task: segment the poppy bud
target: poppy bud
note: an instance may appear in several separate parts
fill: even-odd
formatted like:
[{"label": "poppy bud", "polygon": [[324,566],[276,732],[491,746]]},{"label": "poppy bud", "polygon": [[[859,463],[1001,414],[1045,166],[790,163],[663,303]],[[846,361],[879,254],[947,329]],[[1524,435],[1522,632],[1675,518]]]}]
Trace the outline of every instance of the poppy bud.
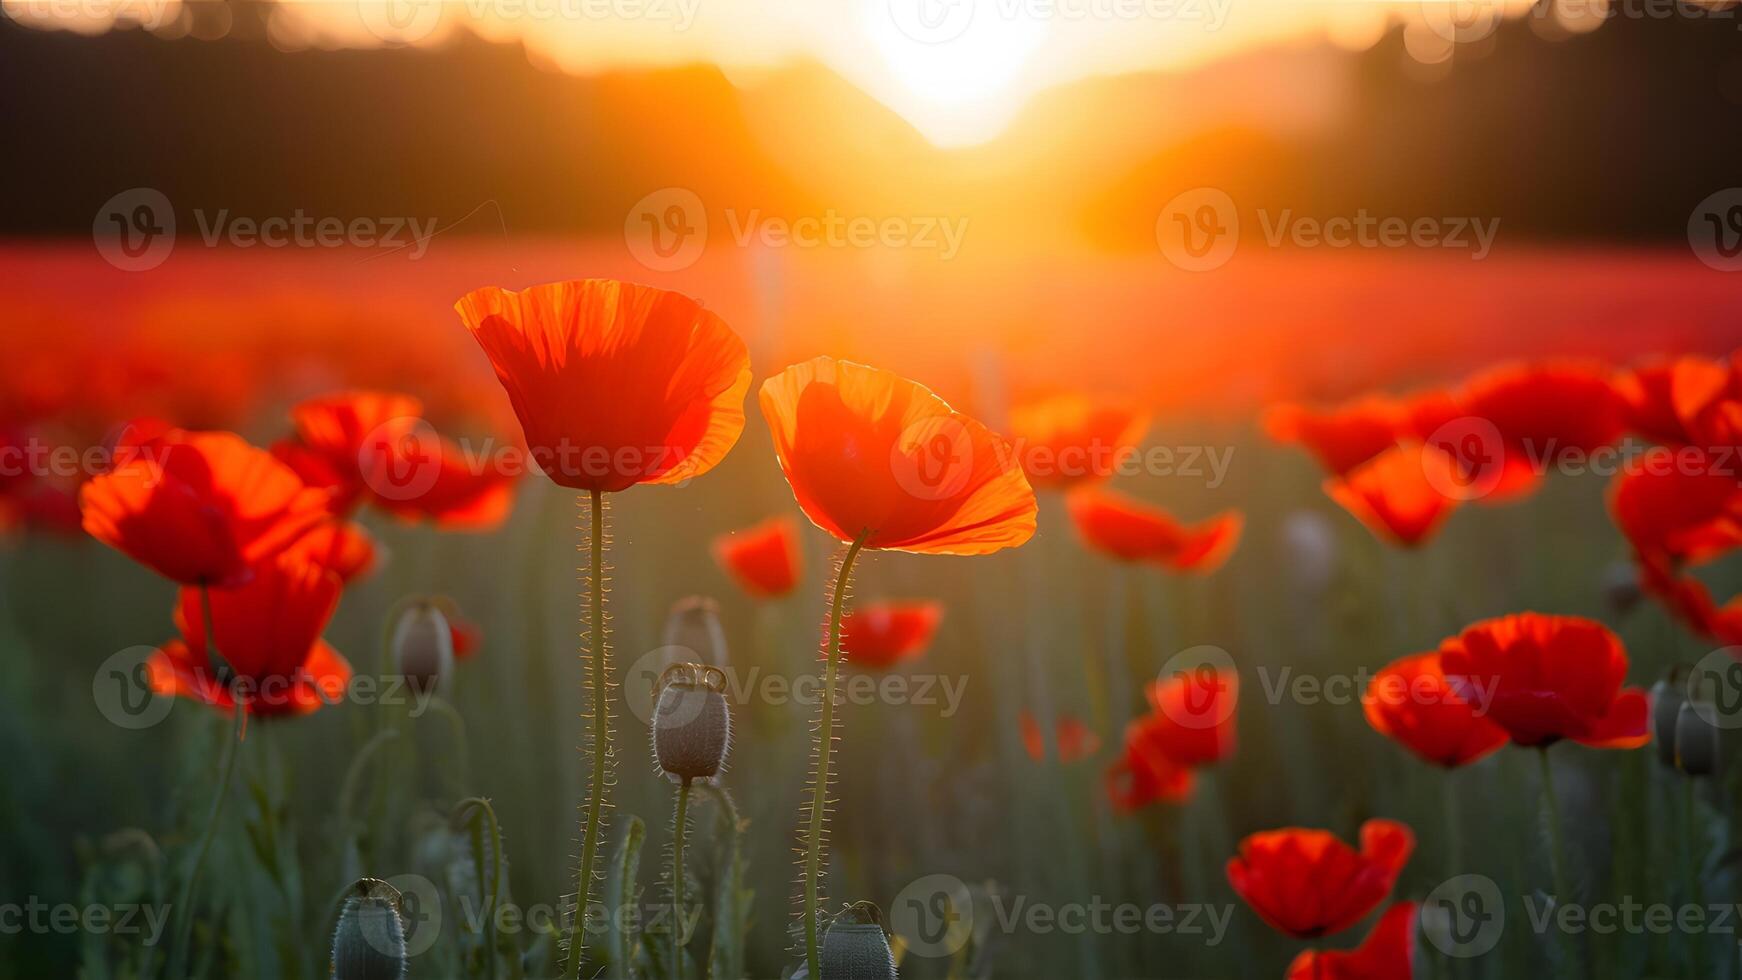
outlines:
[{"label": "poppy bud", "polygon": [[391,643],[392,660],[396,671],[405,677],[414,693],[420,695],[437,690],[452,672],[454,660],[453,637],[447,618],[436,601],[419,598],[403,604],[394,626]]},{"label": "poppy bud", "polygon": [[719,607],[716,601],[708,597],[692,596],[678,601],[673,606],[666,621],[663,641],[665,646],[685,648],[693,652],[690,660],[703,665],[724,666],[727,662],[727,645],[719,617]]},{"label": "poppy bud", "polygon": [[1609,564],[1604,571],[1602,581],[1602,591],[1606,604],[1616,617],[1623,617],[1636,606],[1643,595],[1637,571],[1631,562],[1617,561]]},{"label": "poppy bud", "polygon": [[1658,758],[1664,766],[1674,768],[1676,764],[1676,734],[1679,712],[1686,702],[1685,685],[1677,677],[1679,669],[1653,685],[1651,692],[1652,714],[1652,736]]},{"label": "poppy bud", "polygon": [[657,696],[653,724],[654,745],[656,762],[665,773],[683,780],[714,777],[722,770],[731,739],[731,719],[724,694],[725,676],[719,668],[697,664],[679,664],[667,669],[656,684]]},{"label": "poppy bud", "polygon": [[894,980],[897,974],[893,955],[876,906],[866,901],[851,905],[831,922],[824,935],[819,956],[821,972],[827,980]]},{"label": "poppy bud", "polygon": [[1718,763],[1719,733],[1711,718],[1712,706],[1688,702],[1680,706],[1675,728],[1675,755],[1678,768],[1690,776],[1707,776],[1715,772]]},{"label": "poppy bud", "polygon": [[335,980],[401,980],[405,975],[407,966],[404,925],[400,915],[400,892],[387,882],[371,878],[361,878],[352,887],[345,900],[334,935],[331,959],[331,977]]}]

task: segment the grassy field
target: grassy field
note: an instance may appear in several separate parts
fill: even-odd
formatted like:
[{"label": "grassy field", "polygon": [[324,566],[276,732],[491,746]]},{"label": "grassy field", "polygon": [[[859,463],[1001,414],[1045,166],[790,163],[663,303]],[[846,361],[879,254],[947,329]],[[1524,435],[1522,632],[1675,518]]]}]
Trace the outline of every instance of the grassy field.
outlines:
[{"label": "grassy field", "polygon": [[[1142,443],[1228,460],[1226,470],[1119,477],[1112,486],[1193,521],[1232,508],[1245,514],[1244,536],[1226,565],[1203,577],[1115,561],[1082,547],[1056,494],[1041,492],[1039,531],[1024,547],[977,559],[875,554],[858,566],[853,599],[936,598],[946,613],[929,651],[894,672],[906,681],[843,707],[828,853],[830,906],[868,899],[896,924],[903,977],[1278,977],[1303,944],[1272,931],[1234,893],[1223,870],[1244,835],[1287,825],[1323,828],[1352,841],[1363,820],[1385,816],[1413,827],[1417,842],[1394,896],[1419,901],[1460,876],[1483,875],[1501,896],[1504,925],[1491,951],[1454,957],[1425,934],[1416,944],[1415,975],[1451,978],[1590,975],[1603,978],[1737,976],[1737,925],[1569,931],[1534,924],[1552,880],[1536,753],[1512,747],[1456,772],[1427,767],[1366,724],[1358,697],[1374,671],[1487,617],[1529,610],[1593,617],[1623,637],[1637,687],[1710,650],[1651,601],[1617,603],[1613,583],[1629,552],[1605,509],[1602,477],[1553,475],[1531,499],[1506,507],[1462,507],[1425,546],[1408,551],[1383,543],[1326,497],[1313,461],[1262,436],[1250,392],[1164,412]],[[581,639],[584,501],[539,477],[520,481],[511,518],[489,533],[442,532],[365,514],[389,560],[346,590],[325,638],[363,674],[379,673],[394,604],[411,595],[447,595],[484,638],[433,706],[344,703],[303,718],[251,722],[205,874],[193,973],[261,978],[324,976],[339,899],[357,877],[379,877],[426,898],[412,913],[410,977],[488,976],[469,917],[480,891],[469,829],[452,816],[460,800],[487,797],[500,824],[509,900],[533,922],[506,929],[502,971],[554,976],[558,954],[538,929],[571,893],[585,780]],[[763,603],[743,594],[708,555],[714,537],[798,509],[774,459],[768,430],[753,408],[742,441],[716,470],[682,488],[639,487],[610,501],[610,639],[620,690],[606,856],[614,870],[632,823],[646,828],[638,871],[606,881],[649,915],[664,908],[674,786],[653,767],[640,669],[660,658],[672,604],[697,594],[718,600],[738,699],[726,786],[745,822],[735,838],[715,796],[700,793],[691,807],[692,896],[719,937],[735,932],[720,919],[748,911],[742,975],[774,979],[803,960],[791,940],[795,845],[814,707],[763,686],[813,674],[838,543],[803,520],[801,581],[791,597]],[[0,555],[0,726],[9,754],[0,810],[12,814],[0,875],[14,901],[78,907],[171,906],[204,821],[229,720],[182,699],[159,724],[128,731],[100,710],[110,655],[170,639],[174,586],[89,540],[34,531],[13,535]],[[1736,895],[1734,780],[1690,780],[1659,764],[1652,748],[1610,752],[1563,744],[1550,753],[1566,828],[1570,886],[1579,905],[1709,906]],[[1143,688],[1178,652],[1207,644],[1227,652],[1240,671],[1237,749],[1203,772],[1189,801],[1117,811],[1104,787],[1126,723],[1144,711]],[[80,926],[32,930],[0,957],[0,976],[155,977],[169,940]],[[230,424],[259,446],[285,435],[292,398],[357,380],[340,367],[329,378],[287,377],[265,365],[273,384]],[[1022,741],[1022,714],[1080,718],[1100,736],[1096,753],[1067,763],[1032,760]],[[457,361],[452,389],[495,400],[487,370],[452,318],[423,325]],[[951,937],[902,935],[903,903],[969,895]],[[1543,341],[1519,326],[1515,345],[1489,325],[1482,360],[1537,352]],[[811,340],[787,317],[784,337],[744,325],[753,352],[785,351]],[[1035,381],[997,374],[962,399],[995,418],[999,389]],[[1660,347],[1648,333],[1593,341],[1618,359]],[[1724,328],[1691,314],[1680,336],[1717,349]],[[640,974],[672,976],[657,942],[637,960]],[[464,416],[507,432],[500,403]],[[1321,945],[1352,948],[1375,916]],[[172,371],[164,385],[202,386],[214,377]],[[408,356],[414,375],[440,364],[426,349]],[[692,978],[716,943],[698,939]],[[442,403],[413,376],[399,386]],[[785,365],[757,357],[757,380]],[[1435,376],[1425,361],[1405,380]]]}]

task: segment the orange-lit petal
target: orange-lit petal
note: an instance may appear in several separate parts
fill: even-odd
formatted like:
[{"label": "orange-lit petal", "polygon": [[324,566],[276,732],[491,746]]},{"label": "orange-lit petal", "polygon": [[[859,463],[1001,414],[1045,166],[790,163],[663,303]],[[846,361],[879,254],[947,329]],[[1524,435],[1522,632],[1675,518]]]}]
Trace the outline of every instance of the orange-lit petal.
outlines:
[{"label": "orange-lit petal", "polygon": [[784,473],[802,510],[815,524],[846,542],[863,538],[866,547],[934,554],[982,555],[1024,543],[1034,533],[1037,501],[1009,445],[975,420],[954,411],[926,387],[886,371],[824,356],[793,366],[762,384],[760,399]]},{"label": "orange-lit petal", "polygon": [[556,483],[576,489],[616,492],[639,483],[679,483],[707,472],[722,459],[741,434],[751,369],[744,343],[721,319],[682,294],[615,280],[594,279],[548,283],[516,292],[489,286],[467,294],[455,305],[460,317],[488,356],[514,408],[535,461]]}]

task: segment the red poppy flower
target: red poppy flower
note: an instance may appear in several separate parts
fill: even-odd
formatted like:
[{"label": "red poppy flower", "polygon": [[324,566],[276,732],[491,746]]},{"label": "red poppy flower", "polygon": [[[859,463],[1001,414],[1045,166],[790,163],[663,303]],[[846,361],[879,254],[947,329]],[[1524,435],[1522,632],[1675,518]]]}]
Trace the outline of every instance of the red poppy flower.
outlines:
[{"label": "red poppy flower", "polygon": [[1644,691],[1623,688],[1629,660],[1620,640],[1600,623],[1577,617],[1526,613],[1480,621],[1440,645],[1441,667],[1449,681],[1481,713],[1505,730],[1515,743],[1528,747],[1546,746],[1565,737],[1593,747],[1634,748],[1649,740],[1648,705]]},{"label": "red poppy flower", "polygon": [[1122,560],[1154,563],[1178,571],[1206,574],[1220,567],[1237,546],[1243,525],[1242,514],[1230,510],[1192,526],[1183,525],[1163,509],[1145,506],[1130,498],[1109,491],[1084,488],[1067,496],[1067,509],[1081,538],[1092,548]]},{"label": "red poppy flower", "polygon": [[348,662],[320,638],[339,598],[341,583],[331,571],[286,554],[257,566],[253,577],[244,587],[211,590],[211,617],[218,651],[235,676],[229,684],[212,673],[205,629],[201,588],[183,587],[174,619],[183,638],[166,644],[147,661],[150,682],[157,693],[187,697],[231,711],[239,694],[249,715],[264,717],[309,713],[340,698],[352,674]]},{"label": "red poppy flower", "polygon": [[1277,442],[1302,444],[1330,474],[1341,476],[1392,447],[1408,426],[1405,406],[1385,396],[1370,395],[1337,406],[1319,409],[1290,404],[1276,406],[1265,414],[1265,430]]},{"label": "red poppy flower", "polygon": [[1102,481],[1114,475],[1122,463],[1139,451],[1137,446],[1149,424],[1148,416],[1126,406],[1096,402],[1082,395],[1061,395],[1012,407],[1009,424],[1028,480],[1036,490],[1062,489],[1081,483]]},{"label": "red poppy flower", "polygon": [[[1094,755],[1100,748],[1100,739],[1098,734],[1079,719],[1069,715],[1061,715],[1056,720],[1054,735],[1060,761],[1064,763],[1079,761]],[[1023,710],[1018,717],[1024,749],[1035,762],[1044,762],[1046,754],[1043,733],[1038,722],[1030,712]]]},{"label": "red poppy flower", "polygon": [[1691,441],[1686,427],[1676,411],[1673,390],[1677,360],[1658,359],[1650,361],[1618,375],[1614,381],[1615,390],[1624,405],[1626,425],[1629,430],[1647,439],[1666,445],[1685,445]]},{"label": "red poppy flower", "polygon": [[1361,849],[1359,853],[1326,830],[1286,828],[1253,834],[1240,842],[1238,855],[1227,863],[1227,876],[1236,893],[1271,927],[1297,938],[1311,939],[1345,930],[1362,919],[1387,897],[1414,847],[1414,835],[1406,825],[1393,821],[1373,818],[1360,829]]},{"label": "red poppy flower", "polygon": [[1140,733],[1147,742],[1180,765],[1201,766],[1221,761],[1233,753],[1236,733],[1235,712],[1239,689],[1237,673],[1204,667],[1194,671],[1178,673],[1150,684],[1145,693],[1152,712],[1141,724]]},{"label": "red poppy flower", "polygon": [[1108,771],[1106,778],[1106,791],[1115,808],[1126,813],[1154,803],[1179,803],[1188,800],[1194,792],[1196,777],[1193,769],[1175,762],[1165,754],[1151,749],[1145,740],[1134,735],[1132,729],[1141,724],[1141,720],[1128,725],[1124,754]]},{"label": "red poppy flower", "polygon": [[365,528],[357,522],[335,519],[319,525],[287,548],[284,555],[331,570],[344,584],[368,576],[376,569],[379,559],[379,550],[374,540]]},{"label": "red poppy flower", "polygon": [[1608,506],[1613,520],[1639,555],[1662,555],[1677,563],[1699,563],[1716,557],[1742,544],[1742,489],[1736,473],[1718,465],[1716,458],[1695,447],[1652,447],[1611,481]]},{"label": "red poppy flower", "polygon": [[917,658],[927,650],[943,616],[943,604],[935,601],[910,601],[906,602],[871,602],[856,606],[843,617],[841,631],[841,650],[846,661],[863,669],[886,670],[901,662]]},{"label": "red poppy flower", "polygon": [[1458,694],[1442,673],[1438,654],[1430,653],[1401,658],[1384,668],[1372,679],[1363,698],[1365,716],[1373,729],[1399,743],[1432,764],[1453,768],[1473,762],[1501,748],[1509,740],[1506,731],[1477,713],[1471,704]]},{"label": "red poppy flower", "polygon": [[222,432],[184,432],[176,430],[129,448],[110,472],[93,477],[81,490],[80,503],[86,532],[178,583],[226,588],[247,582],[253,566],[279,552],[329,516],[329,494],[307,487],[288,467],[233,434]]},{"label": "red poppy flower", "polygon": [[311,484],[332,489],[339,510],[345,513],[364,499],[409,523],[427,519],[448,530],[486,530],[501,524],[511,510],[513,487],[508,475],[487,469],[475,470],[455,443],[435,432],[421,417],[422,403],[407,395],[362,390],[306,400],[291,411],[298,437],[275,444],[272,452]]},{"label": "red poppy flower", "polygon": [[1107,786],[1110,798],[1119,809],[1130,810],[1158,801],[1178,801],[1189,795],[1192,785],[1191,769],[1223,760],[1233,753],[1236,733],[1235,708],[1238,698],[1238,675],[1207,667],[1191,672],[1183,672],[1152,683],[1145,693],[1152,712],[1127,725],[1123,756],[1109,769]]},{"label": "red poppy flower", "polygon": [[1413,547],[1430,538],[1458,504],[1458,499],[1448,494],[1461,484],[1461,474],[1451,457],[1433,446],[1411,443],[1399,445],[1351,471],[1346,477],[1326,479],[1324,492],[1378,536],[1406,547]]},{"label": "red poppy flower", "polygon": [[310,485],[330,487],[334,491],[335,509],[346,512],[369,492],[376,471],[388,472],[401,454],[402,442],[413,437],[413,428],[423,415],[422,402],[411,396],[388,392],[354,391],[307,399],[290,410],[297,440],[275,444],[273,453],[297,470]]},{"label": "red poppy flower", "polygon": [[1467,415],[1493,423],[1509,450],[1551,464],[1566,453],[1585,453],[1613,443],[1622,435],[1626,417],[1626,404],[1616,391],[1606,368],[1594,363],[1566,361],[1537,364],[1505,365],[1483,372],[1467,381],[1454,396]]},{"label": "red poppy flower", "polygon": [[1718,605],[1705,585],[1690,575],[1678,574],[1671,561],[1662,555],[1641,554],[1639,558],[1641,587],[1665,604],[1666,608],[1691,630],[1727,645],[1742,645],[1742,599],[1732,599],[1722,606]]},{"label": "red poppy flower", "polygon": [[797,524],[792,518],[780,515],[749,528],[715,537],[712,550],[715,560],[747,593],[756,598],[776,598],[789,594],[796,585],[800,557]]},{"label": "red poppy flower", "polygon": [[1421,441],[1446,453],[1455,465],[1455,482],[1444,489],[1455,499],[1491,506],[1510,504],[1528,497],[1540,487],[1545,475],[1538,462],[1542,449],[1527,450],[1524,446],[1510,443],[1495,423],[1475,415],[1450,392],[1434,389],[1415,393],[1407,402],[1411,433],[1403,442]]},{"label": "red poppy flower", "polygon": [[1725,359],[1686,357],[1675,362],[1670,381],[1672,406],[1691,444],[1710,449],[1742,446],[1742,370],[1738,369],[1742,352]]},{"label": "red poppy flower", "polygon": [[1352,951],[1303,951],[1292,961],[1286,976],[1287,980],[1412,980],[1418,908],[1414,902],[1399,902],[1388,908],[1358,948]]},{"label": "red poppy flower", "polygon": [[1037,500],[1009,446],[980,423],[958,412],[924,386],[886,371],[823,356],[791,367],[762,384],[760,398],[781,466],[801,508],[814,523],[843,541],[862,540],[865,547],[933,554],[985,554],[1024,543],[1035,532]]},{"label": "red poppy flower", "polygon": [[[410,474],[397,490],[376,490],[375,504],[406,523],[430,522],[437,528],[452,531],[488,531],[500,526],[511,513],[514,495],[514,478],[491,467],[475,468],[456,444],[425,429],[419,439],[423,446],[418,470],[402,471]],[[379,487],[390,486],[383,481],[376,481]]]},{"label": "red poppy flower", "polygon": [[593,279],[542,284],[516,293],[491,286],[468,293],[455,305],[460,317],[487,354],[519,420],[535,462],[557,484],[579,490],[614,493],[640,483],[675,484],[703,474],[715,466],[738,440],[744,424],[743,401],[752,375],[744,342],[717,316],[682,294],[615,280]]}]

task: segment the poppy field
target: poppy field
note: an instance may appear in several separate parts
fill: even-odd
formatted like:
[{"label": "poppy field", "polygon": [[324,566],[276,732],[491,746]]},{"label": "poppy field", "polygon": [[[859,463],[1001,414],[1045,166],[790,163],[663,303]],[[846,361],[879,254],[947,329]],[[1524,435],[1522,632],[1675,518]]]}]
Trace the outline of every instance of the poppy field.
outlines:
[{"label": "poppy field", "polygon": [[[822,331],[772,338],[715,266],[686,275],[454,280],[469,254],[404,292],[403,318],[357,330],[312,288],[254,321],[228,316],[269,290],[260,258],[217,300],[172,284],[147,303],[93,271],[90,310],[16,305],[32,345],[5,365],[5,698],[8,904],[0,976],[441,978],[1122,977],[1718,977],[1737,975],[1734,730],[1742,721],[1742,614],[1732,553],[1742,544],[1742,366],[1722,328],[1591,340],[1549,352],[1494,332],[1470,366],[1426,358],[1328,396],[1227,397],[1193,406],[1081,372],[1044,378],[1013,360],[960,373],[899,343],[789,351]],[[13,258],[56,284],[82,281],[78,260]]]}]

